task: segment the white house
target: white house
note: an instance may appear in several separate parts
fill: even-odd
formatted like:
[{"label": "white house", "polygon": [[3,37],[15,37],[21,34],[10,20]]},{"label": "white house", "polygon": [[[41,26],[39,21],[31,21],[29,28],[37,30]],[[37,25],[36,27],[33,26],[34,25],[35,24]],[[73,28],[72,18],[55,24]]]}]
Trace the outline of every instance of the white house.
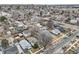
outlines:
[{"label": "white house", "polygon": [[75,20],[70,20],[71,25],[72,24],[76,24],[77,22],[76,18]]},{"label": "white house", "polygon": [[33,22],[38,22],[42,19],[40,17],[34,16],[33,16],[31,20]]},{"label": "white house", "polygon": [[41,28],[43,26],[39,23],[36,24],[36,25]]},{"label": "white house", "polygon": [[57,29],[53,29],[51,32],[56,35],[60,34],[61,32]]},{"label": "white house", "polygon": [[32,34],[28,31],[23,31],[23,35],[26,37],[30,36]]},{"label": "white house", "polygon": [[5,12],[1,12],[0,15],[0,16],[4,16],[11,17],[11,14]]}]

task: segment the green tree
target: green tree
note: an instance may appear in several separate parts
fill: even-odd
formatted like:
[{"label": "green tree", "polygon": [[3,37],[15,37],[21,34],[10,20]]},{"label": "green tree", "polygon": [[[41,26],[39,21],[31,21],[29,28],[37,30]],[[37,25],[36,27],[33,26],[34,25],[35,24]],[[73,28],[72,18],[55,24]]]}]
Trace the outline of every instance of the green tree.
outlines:
[{"label": "green tree", "polygon": [[36,42],[33,47],[35,49],[39,48],[38,44]]},{"label": "green tree", "polygon": [[6,48],[5,49],[9,46],[9,44],[8,40],[4,39],[1,41],[2,48]]},{"label": "green tree", "polygon": [[44,15],[43,14],[43,11],[40,11],[40,16]]},{"label": "green tree", "polygon": [[1,16],[0,19],[1,23],[2,22],[8,19],[4,16]]},{"label": "green tree", "polygon": [[20,8],[20,6],[17,6],[16,9],[19,10]]}]

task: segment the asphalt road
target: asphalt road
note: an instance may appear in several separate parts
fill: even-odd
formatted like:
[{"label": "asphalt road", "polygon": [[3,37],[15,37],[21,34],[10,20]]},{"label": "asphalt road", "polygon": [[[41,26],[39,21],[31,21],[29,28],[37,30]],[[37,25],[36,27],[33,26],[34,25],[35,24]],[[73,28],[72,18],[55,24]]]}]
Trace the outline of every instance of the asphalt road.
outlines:
[{"label": "asphalt road", "polygon": [[63,24],[59,26],[61,26],[65,28],[71,28],[69,29],[79,30],[79,27],[75,25],[68,24],[63,22],[53,21],[56,23]]},{"label": "asphalt road", "polygon": [[74,35],[71,35],[71,36],[67,38],[63,38],[59,43],[46,50],[44,50],[43,54],[47,54],[58,53],[60,49],[64,46],[68,44],[73,40],[75,39],[73,38],[75,38],[77,33],[79,33],[79,31],[77,31],[72,34]]}]

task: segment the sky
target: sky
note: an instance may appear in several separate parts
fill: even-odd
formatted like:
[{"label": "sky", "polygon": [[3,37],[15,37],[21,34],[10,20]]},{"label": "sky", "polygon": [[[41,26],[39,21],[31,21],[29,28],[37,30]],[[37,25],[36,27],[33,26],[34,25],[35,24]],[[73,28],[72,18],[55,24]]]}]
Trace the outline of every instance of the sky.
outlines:
[{"label": "sky", "polygon": [[0,0],[0,4],[79,4],[79,0]]}]

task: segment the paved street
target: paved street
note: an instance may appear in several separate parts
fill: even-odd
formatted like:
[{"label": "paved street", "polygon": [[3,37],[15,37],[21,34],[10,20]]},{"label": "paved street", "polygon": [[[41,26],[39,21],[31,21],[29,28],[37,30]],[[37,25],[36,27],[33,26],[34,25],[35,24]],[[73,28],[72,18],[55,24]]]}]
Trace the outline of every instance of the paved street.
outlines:
[{"label": "paved street", "polygon": [[77,33],[79,33],[77,30],[73,35],[68,38],[63,38],[58,44],[53,46],[49,49],[46,50],[42,53],[49,53],[47,54],[53,53],[57,53],[58,51],[59,50],[64,46],[68,44],[73,40],[74,40],[75,37]]},{"label": "paved street", "polygon": [[53,22],[61,24],[63,25],[59,25],[65,28],[71,28],[69,29],[79,30],[79,27],[78,26],[65,23],[56,21]]}]

